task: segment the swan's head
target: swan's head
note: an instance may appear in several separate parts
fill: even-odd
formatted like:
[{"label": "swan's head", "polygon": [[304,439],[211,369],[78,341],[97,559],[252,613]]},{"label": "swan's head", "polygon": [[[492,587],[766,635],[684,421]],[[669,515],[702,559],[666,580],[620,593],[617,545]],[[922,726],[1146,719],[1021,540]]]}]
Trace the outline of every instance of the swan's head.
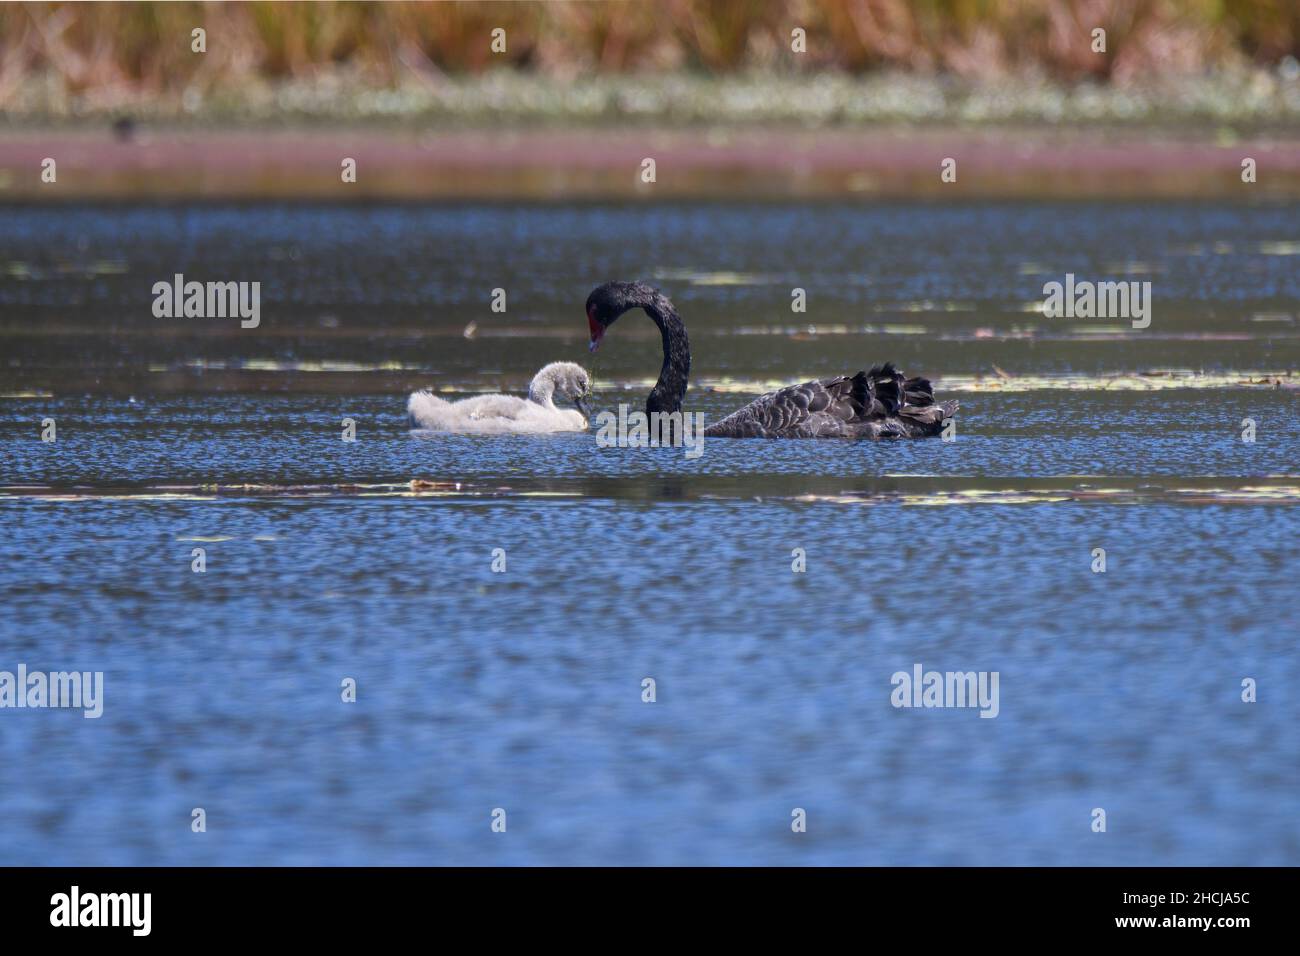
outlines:
[{"label": "swan's head", "polygon": [[613,281],[599,286],[590,293],[586,305],[590,334],[589,352],[596,352],[608,326],[630,309],[652,302],[657,290],[643,283]]},{"label": "swan's head", "polygon": [[536,375],[530,388],[530,394],[546,391],[551,394],[558,394],[570,399],[586,419],[591,418],[586,399],[590,396],[592,391],[590,374],[584,369],[573,362],[553,362],[542,368]]}]

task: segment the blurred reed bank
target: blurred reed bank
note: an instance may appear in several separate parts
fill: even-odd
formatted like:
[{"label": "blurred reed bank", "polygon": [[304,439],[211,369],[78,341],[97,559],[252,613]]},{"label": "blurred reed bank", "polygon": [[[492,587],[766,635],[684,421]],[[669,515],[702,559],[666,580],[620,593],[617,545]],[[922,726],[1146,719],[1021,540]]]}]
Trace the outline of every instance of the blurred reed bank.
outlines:
[{"label": "blurred reed bank", "polygon": [[[28,201],[33,166],[57,144],[66,161],[62,197],[127,195],[358,198],[518,197],[633,198],[644,193],[626,167],[643,159],[648,142],[675,174],[659,178],[656,196],[860,197],[936,194],[935,161],[963,153],[960,195],[1045,196],[1232,195],[1231,174],[1246,153],[1271,168],[1255,193],[1295,195],[1300,179],[1295,143],[1300,111],[1300,14],[1293,5],[1256,0],[1221,2],[1006,0],[976,4],[930,0],[670,0],[664,3],[31,3],[0,6],[0,196]],[[331,188],[340,147],[366,171],[345,194]]]}]

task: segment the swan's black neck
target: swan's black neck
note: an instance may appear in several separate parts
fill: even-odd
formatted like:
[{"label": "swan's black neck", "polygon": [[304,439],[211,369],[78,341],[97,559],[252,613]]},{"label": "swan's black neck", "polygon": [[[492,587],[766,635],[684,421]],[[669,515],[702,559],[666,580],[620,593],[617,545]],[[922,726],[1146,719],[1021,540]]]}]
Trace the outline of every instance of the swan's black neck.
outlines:
[{"label": "swan's black neck", "polygon": [[646,411],[650,414],[657,412],[671,413],[679,411],[686,392],[690,368],[690,354],[689,341],[684,324],[669,299],[656,290],[649,299],[639,304],[661,330],[664,360],[659,377],[647,400]]}]

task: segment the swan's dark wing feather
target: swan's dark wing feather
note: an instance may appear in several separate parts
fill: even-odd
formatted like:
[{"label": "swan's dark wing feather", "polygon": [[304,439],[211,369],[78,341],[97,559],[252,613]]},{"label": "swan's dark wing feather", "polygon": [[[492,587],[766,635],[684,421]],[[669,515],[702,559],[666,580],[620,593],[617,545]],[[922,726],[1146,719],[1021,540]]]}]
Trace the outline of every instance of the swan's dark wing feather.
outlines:
[{"label": "swan's dark wing feather", "polygon": [[916,377],[906,379],[903,386],[904,392],[904,404],[909,405],[923,407],[934,405],[933,390],[932,385],[927,379]]},{"label": "swan's dark wing feather", "polygon": [[706,437],[915,437],[937,433],[956,408],[954,401],[935,405],[931,383],[923,378],[906,378],[890,362],[855,374],[794,385],[763,395],[705,430]]},{"label": "swan's dark wing feather", "polygon": [[867,384],[860,373],[856,376],[805,382],[765,394],[710,427],[705,434],[728,437],[826,437],[847,434],[846,428],[866,413],[871,399]]}]

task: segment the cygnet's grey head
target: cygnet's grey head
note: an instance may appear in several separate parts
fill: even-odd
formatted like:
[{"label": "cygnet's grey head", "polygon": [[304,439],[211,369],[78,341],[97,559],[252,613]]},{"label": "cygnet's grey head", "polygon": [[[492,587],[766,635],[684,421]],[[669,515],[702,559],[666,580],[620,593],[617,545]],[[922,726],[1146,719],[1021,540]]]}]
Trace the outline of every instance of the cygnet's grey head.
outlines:
[{"label": "cygnet's grey head", "polygon": [[530,390],[530,394],[536,392],[539,385],[545,384],[549,386],[548,390],[570,399],[585,418],[590,419],[590,414],[586,399],[592,394],[590,374],[579,365],[571,362],[554,362],[542,368],[535,377],[533,386]]}]

